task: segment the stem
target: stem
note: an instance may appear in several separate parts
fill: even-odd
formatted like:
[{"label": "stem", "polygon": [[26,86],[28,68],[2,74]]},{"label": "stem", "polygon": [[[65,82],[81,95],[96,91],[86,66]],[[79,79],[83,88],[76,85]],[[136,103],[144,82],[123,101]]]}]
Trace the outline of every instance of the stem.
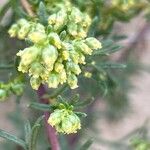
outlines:
[{"label": "stem", "polygon": [[34,12],[32,10],[30,5],[27,0],[21,0],[21,3],[24,8],[28,14],[32,17],[34,16]]},{"label": "stem", "polygon": [[[48,124],[47,120],[48,120],[50,113],[48,112],[44,112],[45,120],[45,125],[48,138],[49,142],[51,145],[51,149],[54,150],[60,150],[60,148],[58,140],[57,134],[54,128]],[[44,86],[42,85],[41,85],[38,90],[37,93],[40,99],[40,102],[46,104],[50,103],[49,102],[49,100],[47,99],[42,98],[43,95],[46,94],[46,90]]]},{"label": "stem", "polygon": [[118,61],[122,60],[120,61],[125,61],[133,50],[135,50],[136,47],[139,43],[140,42],[142,41],[144,37],[147,32],[148,29],[150,29],[150,23],[148,23],[150,22],[146,23],[138,33],[137,35],[131,44],[126,48],[121,56],[118,60]]}]

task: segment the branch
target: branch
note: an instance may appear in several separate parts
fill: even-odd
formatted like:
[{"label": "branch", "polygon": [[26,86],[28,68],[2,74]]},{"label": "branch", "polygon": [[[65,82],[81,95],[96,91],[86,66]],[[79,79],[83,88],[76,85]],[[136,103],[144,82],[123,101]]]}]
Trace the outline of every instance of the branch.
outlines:
[{"label": "branch", "polygon": [[138,33],[135,38],[133,42],[131,42],[131,44],[126,48],[121,56],[118,61],[122,60],[120,61],[122,61],[126,60],[129,55],[130,55],[131,51],[133,51],[139,43],[141,41],[142,41],[148,29],[150,29],[150,23],[148,23],[150,22],[146,23],[143,27]]},{"label": "branch", "polygon": [[24,8],[28,14],[32,17],[34,16],[34,12],[33,12],[31,7],[27,0],[21,0],[21,3]]},{"label": "branch", "polygon": [[[47,120],[48,120],[50,113],[48,112],[44,112],[45,120],[45,122],[46,130],[49,142],[51,145],[51,149],[54,150],[60,150],[59,142],[58,139],[57,134],[54,128],[48,124]],[[46,95],[46,90],[44,86],[42,85],[41,85],[38,90],[37,93],[40,99],[40,102],[46,104],[50,103],[49,102],[49,100],[47,99],[42,98],[45,93]]]}]

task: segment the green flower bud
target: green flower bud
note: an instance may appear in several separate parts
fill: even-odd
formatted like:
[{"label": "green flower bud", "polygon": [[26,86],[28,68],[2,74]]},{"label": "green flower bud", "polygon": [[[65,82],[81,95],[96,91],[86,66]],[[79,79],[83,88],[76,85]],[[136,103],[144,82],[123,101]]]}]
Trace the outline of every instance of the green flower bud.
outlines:
[{"label": "green flower bud", "polygon": [[33,89],[38,90],[38,89],[41,84],[41,80],[42,79],[38,78],[31,77],[30,79],[30,83]]},{"label": "green flower bud", "polygon": [[7,97],[7,93],[6,90],[2,89],[0,89],[0,101],[5,101],[3,100]]},{"label": "green flower bud", "polygon": [[56,15],[56,21],[54,27],[55,30],[57,30],[63,27],[65,24],[67,17],[67,12],[66,11],[62,9],[62,10],[59,11]]},{"label": "green flower bud", "polygon": [[22,61],[21,61],[18,67],[18,71],[25,73],[27,73],[29,69],[29,65],[24,65]]},{"label": "green flower bud", "polygon": [[30,41],[31,40],[33,43],[38,44],[42,44],[46,41],[47,37],[46,34],[41,32],[35,31],[36,32],[31,32],[28,37]]},{"label": "green flower bud", "polygon": [[82,21],[82,14],[78,8],[74,7],[73,7],[70,15],[69,18],[72,23],[73,21],[75,25],[76,24]]},{"label": "green flower bud", "polygon": [[41,32],[41,33],[45,33],[45,29],[44,25],[40,24],[41,23],[36,23],[34,31]]},{"label": "green flower bud", "polygon": [[92,77],[92,73],[86,71],[84,74],[85,77],[87,78],[91,78]]},{"label": "green flower bud", "polygon": [[76,35],[80,38],[85,38],[87,36],[87,32],[80,26],[78,26],[78,35]]},{"label": "green flower bud", "polygon": [[71,71],[72,72],[77,75],[79,75],[81,73],[81,69],[80,69],[79,65],[76,64],[72,62],[67,62],[66,67],[69,72]]},{"label": "green flower bud", "polygon": [[72,51],[69,51],[70,57],[72,59],[74,63],[78,64],[79,62],[79,53],[74,50],[70,50]]},{"label": "green flower bud", "polygon": [[55,46],[59,49],[63,46],[61,46],[62,43],[57,33],[50,33],[48,36],[49,42]]},{"label": "green flower bud", "polygon": [[79,117],[70,110],[64,109],[56,109],[50,116],[48,120],[48,122],[51,126],[55,126],[56,129],[58,133],[59,132],[66,134],[76,133],[78,129],[81,129],[81,123]]},{"label": "green flower bud", "polygon": [[62,110],[57,109],[55,110],[54,110],[53,114],[52,112],[48,120],[48,122],[52,127],[61,123],[61,122],[64,117],[62,114],[64,113],[64,112],[63,108]]},{"label": "green flower bud", "polygon": [[78,28],[77,24],[71,23],[69,23],[67,27],[69,27],[67,29],[70,35],[73,35],[71,36],[76,37],[78,35],[77,28]]},{"label": "green flower bud", "polygon": [[66,82],[67,78],[66,72],[64,68],[59,75],[60,80],[60,84],[62,84]]},{"label": "green flower bud", "polygon": [[83,15],[82,26],[88,28],[91,24],[92,21],[90,17],[88,16],[90,15],[84,14]]},{"label": "green flower bud", "polygon": [[81,53],[78,53],[79,57],[78,62],[80,64],[86,64],[85,60],[85,56]]},{"label": "green flower bud", "polygon": [[100,42],[95,38],[93,37],[89,37],[91,38],[86,38],[85,43],[92,49],[98,49],[102,48],[102,46]]},{"label": "green flower bud", "polygon": [[74,89],[78,87],[77,83],[78,81],[77,77],[73,74],[69,74],[67,78],[67,81],[69,85],[71,88],[72,89]]},{"label": "green flower bud", "polygon": [[42,55],[43,62],[48,71],[52,71],[53,69],[54,64],[57,59],[58,55],[58,51],[57,50],[54,46],[50,45],[46,46],[43,50]]},{"label": "green flower bud", "polygon": [[22,26],[21,27],[18,31],[18,38],[22,40],[23,39],[25,39],[28,34],[30,30],[30,26],[31,27],[29,23],[27,23]]},{"label": "green flower bud", "polygon": [[86,44],[81,41],[80,42],[76,42],[75,45],[75,49],[80,51],[88,55],[92,55],[92,49],[89,48]]},{"label": "green flower bud", "polygon": [[39,62],[35,62],[31,64],[29,71],[29,75],[35,77],[33,78],[38,78],[42,75],[44,71],[44,68]]},{"label": "green flower bud", "polygon": [[69,51],[65,50],[63,51],[62,52],[62,59],[64,60],[68,60],[69,58]]},{"label": "green flower bud", "polygon": [[61,63],[57,62],[56,61],[55,66],[54,68],[56,72],[61,73],[64,68],[64,65]]},{"label": "green flower bud", "polygon": [[59,84],[60,78],[59,80],[59,75],[56,73],[52,73],[49,75],[48,82],[48,87],[51,88],[57,88]]},{"label": "green flower bud", "polygon": [[56,23],[56,19],[57,15],[55,14],[51,14],[53,15],[49,16],[48,21],[49,25],[52,25]]},{"label": "green flower bud", "polygon": [[23,18],[19,20],[18,21],[17,23],[19,27],[21,27],[29,23],[28,22],[26,19]]},{"label": "green flower bud", "polygon": [[[41,50],[35,46],[31,46],[33,47],[26,48],[23,50],[18,52],[17,55],[18,56],[22,57],[21,58],[21,62],[19,62],[23,65],[22,66],[27,66],[31,64],[38,56],[39,55]],[[20,67],[19,68],[21,69],[19,70],[23,70],[20,68],[21,67],[19,64]]]},{"label": "green flower bud", "polygon": [[11,38],[12,37],[16,37],[17,35],[18,29],[18,25],[17,24],[13,24],[9,30],[8,32]]},{"label": "green flower bud", "polygon": [[80,129],[81,129],[81,125],[80,120],[76,114],[73,113],[71,114],[63,120],[62,125],[62,131],[63,129],[64,133],[69,134],[73,133],[77,133],[77,130]]}]

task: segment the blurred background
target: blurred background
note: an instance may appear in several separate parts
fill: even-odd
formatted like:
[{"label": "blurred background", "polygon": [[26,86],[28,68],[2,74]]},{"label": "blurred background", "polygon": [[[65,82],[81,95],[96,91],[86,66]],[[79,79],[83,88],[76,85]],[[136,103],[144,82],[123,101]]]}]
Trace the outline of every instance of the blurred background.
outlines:
[{"label": "blurred background", "polygon": [[[116,77],[120,75],[123,77],[122,79],[124,83],[124,88],[121,89],[121,92],[126,94],[126,98],[122,97],[122,95],[116,95],[111,97],[103,96],[97,98],[98,100],[93,103],[88,109],[89,113],[88,119],[84,122],[85,126],[83,130],[81,135],[80,142],[83,143],[87,137],[92,138],[94,142],[89,149],[92,150],[128,150],[128,145],[133,138],[139,135],[140,137],[146,136],[146,138],[150,139],[150,126],[149,122],[150,116],[150,54],[150,24],[145,18],[143,12],[141,12],[128,22],[124,22],[116,21],[113,27],[112,31],[113,35],[120,33],[122,35],[128,37],[118,41],[116,43],[123,46],[121,50],[109,56],[109,60],[122,63],[127,64],[127,68],[123,69]],[[34,111],[30,110],[27,106],[30,100],[29,96],[24,95],[21,100],[20,104],[15,103],[17,97],[13,96],[9,97],[8,101],[4,102],[0,104],[0,128],[16,135],[20,135],[19,129],[23,130],[22,129],[23,120],[26,120],[27,117],[31,118],[30,114],[32,111],[32,116],[36,116]],[[0,146],[2,150],[4,145],[6,145],[6,141],[0,138]],[[6,3],[6,0],[0,0],[0,8]],[[0,45],[0,58],[2,57],[3,53],[1,49],[4,49],[3,45]],[[8,43],[7,48],[11,47],[11,43],[13,46],[13,41]],[[35,92],[29,94],[32,96],[30,97],[35,98]],[[12,47],[12,55],[15,54]],[[4,24],[7,19],[3,20]],[[7,14],[9,17],[9,12],[8,10]],[[5,59],[8,59],[7,54]],[[2,72],[0,76],[4,74]],[[18,124],[16,126],[14,122]],[[27,91],[28,89],[24,90]]]}]

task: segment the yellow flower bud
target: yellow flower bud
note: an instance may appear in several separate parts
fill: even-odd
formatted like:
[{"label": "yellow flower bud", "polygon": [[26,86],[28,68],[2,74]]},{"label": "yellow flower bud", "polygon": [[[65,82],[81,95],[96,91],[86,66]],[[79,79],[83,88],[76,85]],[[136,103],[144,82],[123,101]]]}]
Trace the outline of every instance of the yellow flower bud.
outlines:
[{"label": "yellow flower bud", "polygon": [[7,96],[7,94],[6,90],[2,89],[0,89],[0,101],[4,101]]},{"label": "yellow flower bud", "polygon": [[79,57],[78,62],[80,64],[86,64],[85,60],[85,56],[81,53],[78,53]]},{"label": "yellow flower bud", "polygon": [[55,73],[51,73],[49,76],[48,81],[48,87],[51,88],[57,88],[59,84],[60,79],[59,81],[59,75]]},{"label": "yellow flower bud", "polygon": [[63,51],[62,52],[62,59],[64,60],[68,60],[69,56],[69,51],[65,50]]},{"label": "yellow flower bud", "polygon": [[53,66],[55,62],[56,61],[58,56],[58,52],[56,48],[54,46],[50,45],[46,46],[43,50],[42,54],[43,64],[47,66],[46,67],[48,71],[52,71],[53,70]]},{"label": "yellow flower bud", "polygon": [[22,40],[23,39],[25,39],[28,34],[30,30],[30,26],[31,27],[29,23],[27,23],[22,26],[21,27],[18,31],[18,38]]},{"label": "yellow flower bud", "polygon": [[38,78],[42,75],[44,71],[44,68],[39,62],[35,62],[31,64],[29,71],[29,75],[35,77],[33,78]]},{"label": "yellow flower bud", "polygon": [[67,78],[66,72],[64,68],[59,75],[60,80],[60,84],[62,84],[66,82]]},{"label": "yellow flower bud", "polygon": [[86,78],[91,78],[92,77],[92,73],[88,72],[85,72],[84,75]]},{"label": "yellow flower bud", "polygon": [[73,7],[70,15],[69,18],[72,23],[73,20],[74,24],[76,24],[82,21],[82,14],[78,8],[74,7]]},{"label": "yellow flower bud", "polygon": [[81,122],[78,116],[74,113],[73,112],[73,111],[65,109],[56,109],[50,116],[48,120],[48,123],[52,126],[56,128],[57,132],[60,132],[66,134],[76,133],[77,131],[77,130],[81,129]]},{"label": "yellow flower bud", "polygon": [[66,66],[67,70],[67,71],[71,72],[70,71],[77,75],[79,75],[81,73],[81,69],[80,69],[79,65],[76,64],[72,62],[67,62]]},{"label": "yellow flower bud", "polygon": [[73,35],[71,36],[76,37],[78,34],[77,29],[77,27],[78,29],[77,24],[71,23],[69,23],[67,27],[69,27],[67,29],[70,35]]},{"label": "yellow flower bud", "polygon": [[53,15],[49,16],[48,21],[49,25],[52,25],[56,23],[56,19],[57,15],[55,14],[51,14]]},{"label": "yellow flower bud", "polygon": [[38,90],[38,89],[41,84],[41,80],[42,79],[38,78],[31,77],[30,79],[30,83],[33,89]]},{"label": "yellow flower bud", "polygon": [[89,48],[86,44],[81,41],[80,42],[76,42],[75,45],[75,49],[80,51],[86,54],[91,55],[92,55],[92,49]]},{"label": "yellow flower bud", "polygon": [[31,46],[33,47],[26,48],[22,51],[20,51],[17,53],[18,54],[16,55],[21,57],[21,64],[25,66],[31,64],[38,56],[39,55],[41,50],[35,46]]},{"label": "yellow flower bud", "polygon": [[17,35],[18,29],[18,25],[17,24],[13,24],[9,30],[8,32],[11,38],[12,37],[16,37]]},{"label": "yellow flower bud", "polygon": [[65,24],[67,17],[67,12],[66,11],[62,9],[62,10],[59,11],[56,15],[56,21],[54,27],[55,30],[57,30],[63,27]]},{"label": "yellow flower bud", "polygon": [[28,37],[33,43],[38,44],[42,44],[46,41],[47,37],[46,34],[41,32],[35,31],[36,32],[31,32]]},{"label": "yellow flower bud", "polygon": [[52,127],[60,123],[61,123],[62,119],[64,118],[62,114],[64,113],[64,110],[61,110],[58,109],[54,110],[53,114],[52,112],[48,120],[48,122]]},{"label": "yellow flower bud", "polygon": [[100,42],[95,38],[93,37],[89,37],[91,38],[86,38],[85,43],[92,49],[98,49],[102,48],[102,46]]},{"label": "yellow flower bud", "polygon": [[73,74],[69,74],[67,78],[67,81],[69,85],[71,88],[72,89],[74,89],[78,87],[77,82],[78,84],[78,80],[77,77]]},{"label": "yellow flower bud", "polygon": [[79,53],[78,52],[74,50],[71,50],[69,51],[70,57],[73,61],[74,63],[78,64],[79,62]]},{"label": "yellow flower bud", "polygon": [[64,69],[64,65],[62,63],[56,62],[55,65],[54,70],[59,73],[61,74],[62,70]]},{"label": "yellow flower bud", "polygon": [[62,46],[61,47],[62,43],[58,35],[59,34],[52,32],[54,33],[50,33],[48,36],[49,42],[55,46],[56,46],[59,50]]}]

